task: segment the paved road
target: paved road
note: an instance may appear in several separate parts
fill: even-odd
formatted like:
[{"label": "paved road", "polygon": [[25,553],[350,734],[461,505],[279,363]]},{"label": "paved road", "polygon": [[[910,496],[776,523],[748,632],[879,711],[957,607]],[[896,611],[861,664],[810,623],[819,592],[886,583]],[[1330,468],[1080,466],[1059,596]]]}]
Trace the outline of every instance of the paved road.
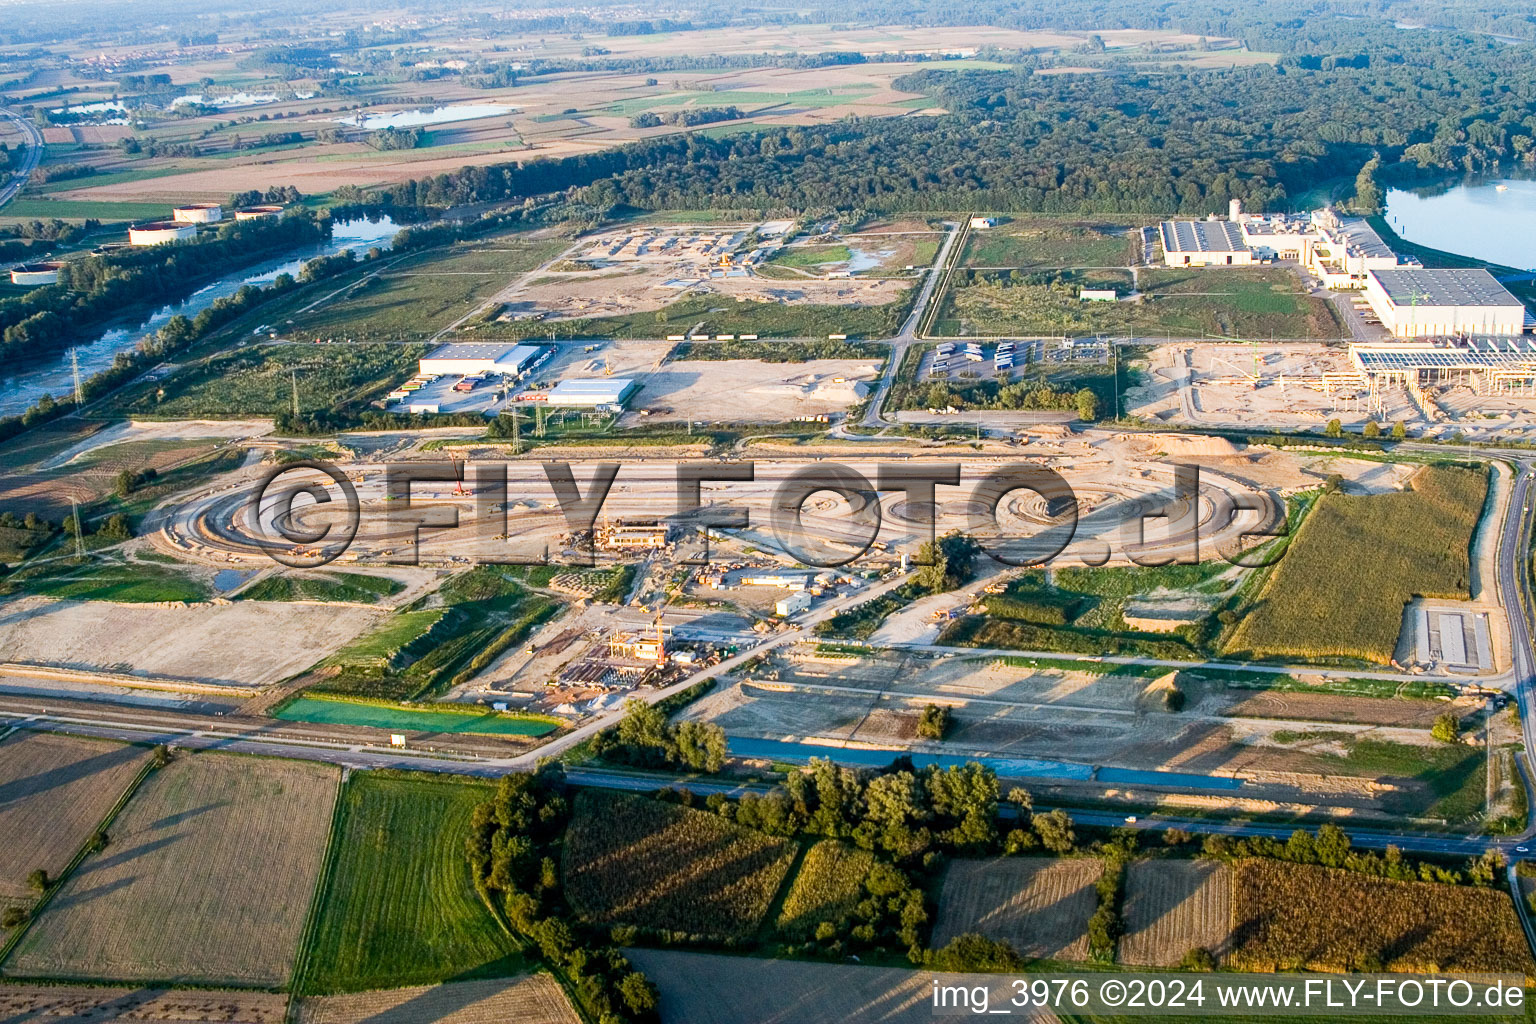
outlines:
[{"label": "paved road", "polygon": [[887,394],[911,344],[915,341],[918,326],[944,273],[952,248],[962,233],[962,225],[954,223],[940,248],[933,265],[927,273],[910,313],[897,335],[885,340],[892,348],[882,377],[868,404],[861,425],[869,427],[877,427],[886,425],[880,414]]},{"label": "paved road", "polygon": [[39,164],[43,151],[43,140],[40,132],[30,121],[7,109],[0,108],[0,116],[10,120],[18,127],[27,138],[28,145],[25,163],[9,182],[0,187],[0,206],[5,205],[25,187],[31,174]]}]

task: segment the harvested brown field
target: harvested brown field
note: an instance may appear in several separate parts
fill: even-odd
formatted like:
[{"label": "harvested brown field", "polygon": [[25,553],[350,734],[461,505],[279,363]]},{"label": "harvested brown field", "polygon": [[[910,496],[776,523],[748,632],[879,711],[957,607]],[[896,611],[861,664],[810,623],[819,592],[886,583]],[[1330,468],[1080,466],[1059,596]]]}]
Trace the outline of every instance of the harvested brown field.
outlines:
[{"label": "harvested brown field", "polygon": [[[956,1019],[935,1014],[932,987],[935,974],[901,967],[877,967],[854,964],[772,960],[666,950],[627,948],[625,956],[657,986],[662,1024],[806,1024],[810,1022],[856,1022],[860,1024],[929,1024]],[[1004,1007],[1015,994],[1007,975],[948,975],[972,985],[995,979],[989,987],[990,1006]],[[1009,1021],[1057,1021],[1053,1013],[1013,1008]]]},{"label": "harvested brown field", "polygon": [[1231,871],[1227,865],[1205,860],[1150,860],[1131,863],[1126,876],[1124,909],[1125,931],[1120,941],[1119,958],[1122,963],[1147,966],[1176,966],[1192,948],[1204,948],[1219,956],[1226,952],[1231,930]]},{"label": "harvested brown field", "polygon": [[14,976],[281,987],[288,980],[324,852],[338,780],[334,766],[223,754],[183,754],[150,776],[114,823],[109,846],[88,858],[68,880],[8,960],[4,973]]},{"label": "harvested brown field", "polygon": [[0,837],[0,897],[24,897],[30,895],[25,878],[38,867],[57,878],[134,779],[148,755],[146,748],[71,736],[21,731],[0,742]]},{"label": "harvested brown field", "polygon": [[1404,972],[1506,972],[1536,977],[1536,968],[1509,894],[1495,889],[1422,882],[1399,882],[1326,867],[1249,858],[1234,866],[1233,897],[1235,924],[1228,964],[1241,970],[1264,971],[1303,969],[1332,971],[1361,970]]},{"label": "harvested brown field", "polygon": [[243,991],[187,990],[11,984],[0,984],[0,1020],[12,1024],[33,1021],[46,1021],[50,1024],[99,1024],[106,1021],[121,1024],[189,1024],[207,1022],[218,1024],[283,1024],[287,997],[277,993]]},{"label": "harvested brown field", "polygon": [[585,791],[577,799],[574,819],[567,832],[563,853],[564,890],[573,907],[585,920],[602,924],[632,924],[643,928],[723,939],[747,937],[757,930],[795,857],[793,843],[727,822],[714,814],[627,794]]},{"label": "harvested brown field", "polygon": [[1023,957],[1082,961],[1088,955],[1087,924],[1098,904],[1094,884],[1102,872],[1102,862],[1095,858],[1031,858],[956,860],[950,864],[943,881],[932,945],[939,948],[960,935],[973,932],[1010,943]]},{"label": "harvested brown field", "polygon": [[303,999],[297,1017],[298,1024],[386,1024],[390,1022],[432,1021],[436,1024],[581,1024],[557,982],[546,973],[517,978],[480,980]]},{"label": "harvested brown field", "polygon": [[346,643],[384,615],[369,607],[335,606],[320,617],[304,606],[286,602],[197,603],[184,606],[53,600],[42,596],[10,601],[0,629],[0,647],[7,661],[84,670],[100,670],[214,685],[264,686],[302,671]]}]

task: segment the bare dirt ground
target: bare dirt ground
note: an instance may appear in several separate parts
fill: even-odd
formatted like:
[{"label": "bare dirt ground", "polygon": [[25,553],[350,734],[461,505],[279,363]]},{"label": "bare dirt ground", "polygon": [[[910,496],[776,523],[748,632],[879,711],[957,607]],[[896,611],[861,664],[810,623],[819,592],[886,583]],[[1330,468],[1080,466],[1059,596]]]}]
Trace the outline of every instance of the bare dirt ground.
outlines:
[{"label": "bare dirt ground", "polygon": [[[1140,384],[1124,391],[1128,413],[1155,421],[1244,428],[1320,428],[1336,417],[1348,428],[1373,419],[1379,423],[1407,422],[1412,427],[1427,425],[1402,386],[1383,391],[1384,408],[1374,412],[1363,387],[1335,386],[1330,389],[1308,386],[1305,381],[1319,382],[1325,373],[1338,374],[1352,372],[1345,349],[1301,342],[1258,346],[1256,369],[1255,355],[1247,346],[1232,344],[1175,343],[1154,348]],[[1255,389],[1250,382],[1256,371],[1264,385]]]},{"label": "bare dirt ground", "polygon": [[938,948],[961,934],[977,932],[991,938],[1007,941],[1024,957],[1083,961],[1088,953],[1087,924],[1098,903],[1094,885],[1104,866],[1097,858],[1020,858],[952,861],[945,874],[932,942]]},{"label": "bare dirt ground", "polygon": [[692,361],[671,362],[641,378],[643,389],[635,399],[636,411],[626,416],[624,424],[686,419],[745,421],[780,423],[799,417],[838,413],[861,401],[868,393],[869,384],[878,377],[878,368],[871,363],[849,360],[814,360],[802,363],[769,363],[756,360]]},{"label": "bare dirt ground", "polygon": [[275,988],[287,984],[312,892],[321,867],[340,772],[332,766],[234,755],[182,753],[168,766],[153,773],[112,825],[110,846],[87,859],[68,880],[7,962],[7,974],[35,977],[189,982]]},{"label": "bare dirt ground", "polygon": [[581,1024],[557,982],[545,973],[520,978],[481,980],[302,999],[296,1024],[405,1024],[412,1021],[431,1021],[437,1024]]},{"label": "bare dirt ground", "polygon": [[[934,974],[905,968],[758,959],[676,951],[634,948],[624,951],[633,964],[659,988],[662,1024],[803,1024],[810,1021],[843,1021],[861,1024],[931,1024],[936,1019],[932,991]],[[1009,1020],[1056,1021],[1055,1014],[1015,1010]],[[938,975],[938,979],[985,983],[985,976]],[[1001,1006],[1011,996],[999,988],[992,993],[992,1005]]]},{"label": "bare dirt ground", "polygon": [[322,616],[305,604],[281,602],[210,603],[181,606],[60,601],[31,596],[0,604],[0,646],[8,661],[86,670],[98,670],[199,683],[260,687],[307,668],[372,625],[383,613],[363,606],[328,606]]},{"label": "bare dirt ground", "polygon": [[103,1021],[130,1024],[282,1024],[288,997],[274,992],[215,990],[170,990],[159,988],[92,987],[0,983],[0,1019],[10,1024],[45,1021],[49,1024],[98,1024]]},{"label": "bare dirt ground", "polygon": [[192,420],[188,421],[131,421],[115,424],[69,447],[39,464],[38,469],[58,469],[97,449],[138,441],[159,441],[200,440],[258,437],[271,432],[273,423],[267,420],[219,421]]},{"label": "bare dirt ground", "polygon": [[7,838],[0,846],[0,896],[21,897],[31,895],[25,879],[34,869],[43,868],[52,879],[58,877],[140,770],[148,754],[145,748],[70,736],[20,731],[0,742],[0,834]]},{"label": "bare dirt ground", "polygon": [[1226,865],[1204,860],[1146,860],[1132,863],[1127,870],[1124,910],[1125,932],[1120,941],[1119,959],[1126,964],[1166,967],[1177,965],[1192,948],[1205,948],[1220,958],[1229,943],[1232,922],[1230,869]]}]

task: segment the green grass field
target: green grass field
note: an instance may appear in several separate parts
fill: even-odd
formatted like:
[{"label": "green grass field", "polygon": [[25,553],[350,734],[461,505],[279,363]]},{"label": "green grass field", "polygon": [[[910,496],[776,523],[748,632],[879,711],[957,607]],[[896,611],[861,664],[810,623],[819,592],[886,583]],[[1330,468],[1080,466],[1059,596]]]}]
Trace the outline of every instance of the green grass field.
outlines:
[{"label": "green grass field", "polygon": [[1364,496],[1336,493],[1325,495],[1304,522],[1223,651],[1242,658],[1345,659],[1383,664],[1390,663],[1401,627],[1405,602],[1414,596],[1468,599],[1470,542],[1485,501],[1486,475],[1449,466],[1427,466],[1418,472],[1405,492]]},{"label": "green grass field", "polygon": [[210,594],[203,584],[174,570],[143,564],[130,565],[90,560],[81,565],[52,563],[21,571],[0,583],[0,594],[26,593],[60,599],[125,603],[194,602],[206,600]]},{"label": "green grass field", "polygon": [[415,372],[418,358],[427,351],[427,345],[358,344],[320,347],[300,344],[268,344],[221,353],[202,361],[187,363],[158,385],[131,390],[111,403],[112,410],[131,416],[213,418],[276,414],[291,407],[295,379],[302,412],[328,410],[339,404],[376,397]]},{"label": "green grass field", "polygon": [[812,269],[824,265],[849,261],[853,256],[847,245],[826,245],[787,247],[782,249],[769,261],[772,265],[805,269]]},{"label": "green grass field", "polygon": [[1117,225],[1025,218],[1016,219],[992,229],[974,230],[970,233],[959,265],[967,267],[1117,267],[1129,265],[1135,255],[1136,232]]},{"label": "green grass field", "polygon": [[320,667],[340,669],[312,689],[319,691],[393,700],[418,697],[468,679],[564,607],[561,602],[521,586],[519,567],[483,566],[452,577],[438,589],[443,607],[401,611],[327,658]]},{"label": "green grass field", "polygon": [[491,711],[479,712],[468,706],[462,709],[446,707],[408,708],[379,703],[337,699],[320,696],[300,696],[272,712],[273,717],[289,721],[364,726],[385,729],[437,733],[494,735],[543,736],[559,727],[552,721],[515,717]]},{"label": "green grass field", "polygon": [[[0,209],[0,219],[53,219],[74,220],[95,219],[105,222],[137,221],[169,217],[171,210],[170,205],[157,203],[62,200],[23,197],[12,201]],[[86,179],[70,183],[80,187]]]},{"label": "green grass field", "polygon": [[256,601],[311,601],[376,603],[379,599],[394,595],[404,589],[404,584],[391,578],[354,573],[298,572],[290,571],[266,577],[239,594],[239,600]]},{"label": "green grass field", "polygon": [[791,939],[804,941],[812,937],[820,924],[826,922],[838,925],[848,919],[864,894],[863,882],[876,861],[873,854],[829,838],[817,843],[806,854],[785,898],[777,923],[780,930]]},{"label": "green grass field", "polygon": [[907,313],[914,294],[909,287],[897,301],[880,305],[857,306],[798,305],[741,301],[718,295],[686,298],[659,310],[611,317],[553,321],[484,322],[473,325],[477,338],[564,338],[632,337],[655,338],[671,333],[680,333],[702,324],[703,333],[755,333],[764,338],[821,337],[838,332],[854,338],[879,338],[894,335]]},{"label": "green grass field", "polygon": [[339,798],[325,879],[318,894],[314,925],[302,961],[301,992],[319,994],[438,983],[446,980],[509,975],[523,966],[510,937],[502,930],[474,888],[463,846],[473,808],[492,794],[492,787],[419,775],[371,772],[353,773]]},{"label": "green grass field", "polygon": [[1077,335],[1097,333],[1136,333],[1196,337],[1300,339],[1337,337],[1342,330],[1330,302],[1307,294],[1293,275],[1286,270],[1201,268],[1193,270],[1148,270],[1141,273],[1142,302],[1082,302],[1077,295],[1081,287],[1113,287],[1123,295],[1129,290],[1123,274],[1104,279],[1071,271],[959,273],[944,297],[933,331],[940,334],[1003,335]]}]

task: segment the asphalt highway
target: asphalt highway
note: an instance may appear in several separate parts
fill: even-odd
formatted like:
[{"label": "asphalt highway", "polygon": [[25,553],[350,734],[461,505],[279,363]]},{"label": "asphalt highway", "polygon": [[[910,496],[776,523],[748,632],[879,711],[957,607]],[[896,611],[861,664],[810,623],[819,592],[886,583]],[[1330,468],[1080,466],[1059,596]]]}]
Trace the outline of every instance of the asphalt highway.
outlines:
[{"label": "asphalt highway", "polygon": [[0,116],[12,121],[27,138],[28,145],[25,165],[5,184],[0,186],[0,206],[4,206],[24,188],[33,172],[39,164],[43,151],[43,140],[40,132],[30,121],[5,108],[0,108]]}]

